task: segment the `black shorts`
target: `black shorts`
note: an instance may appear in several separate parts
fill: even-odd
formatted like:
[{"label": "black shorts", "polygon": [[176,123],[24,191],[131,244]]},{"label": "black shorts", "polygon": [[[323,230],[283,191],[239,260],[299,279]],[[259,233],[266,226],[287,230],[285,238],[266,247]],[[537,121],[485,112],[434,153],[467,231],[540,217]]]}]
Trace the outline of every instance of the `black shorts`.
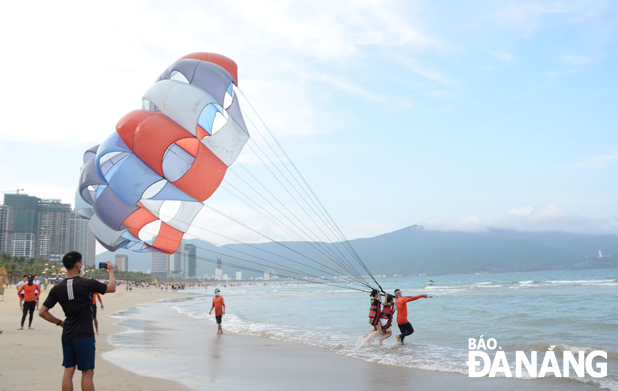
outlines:
[{"label": "black shorts", "polygon": [[66,368],[71,368],[77,366],[77,369],[81,371],[86,371],[95,368],[95,357],[96,347],[95,336],[75,339],[67,338],[62,338],[63,356],[63,366]]},{"label": "black shorts", "polygon": [[222,315],[218,315],[220,316],[216,316],[216,322],[217,324],[221,324],[222,322]]},{"label": "black shorts", "polygon": [[97,315],[97,305],[95,304],[93,304],[91,308],[92,310],[92,319],[96,319]]}]

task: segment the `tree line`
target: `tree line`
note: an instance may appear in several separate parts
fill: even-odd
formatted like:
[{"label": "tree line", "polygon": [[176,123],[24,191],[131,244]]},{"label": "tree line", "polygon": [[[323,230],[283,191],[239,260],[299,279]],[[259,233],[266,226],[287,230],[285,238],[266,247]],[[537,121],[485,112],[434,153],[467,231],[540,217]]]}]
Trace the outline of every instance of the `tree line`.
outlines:
[{"label": "tree line", "polygon": [[[66,271],[61,262],[50,262],[40,258],[33,258],[17,257],[7,253],[0,254],[0,267],[4,267],[7,273],[8,280],[7,284],[16,284],[22,279],[24,275],[38,275],[44,278],[61,278],[66,276]],[[152,282],[154,277],[150,274],[139,272],[135,272],[115,271],[116,279],[137,282]],[[107,279],[107,272],[102,269],[98,269],[91,267],[85,267],[83,271],[86,278]]]}]

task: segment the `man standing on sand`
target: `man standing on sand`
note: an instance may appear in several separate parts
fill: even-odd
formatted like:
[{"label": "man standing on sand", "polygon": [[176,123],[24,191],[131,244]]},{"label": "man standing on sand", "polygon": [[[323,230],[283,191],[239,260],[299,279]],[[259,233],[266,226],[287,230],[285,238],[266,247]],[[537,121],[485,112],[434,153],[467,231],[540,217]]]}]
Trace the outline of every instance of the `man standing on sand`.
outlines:
[{"label": "man standing on sand", "polygon": [[405,337],[412,334],[414,330],[412,326],[409,322],[407,316],[407,303],[421,298],[428,298],[427,294],[410,297],[403,297],[401,292],[398,288],[394,292],[396,297],[395,302],[396,309],[397,313],[397,321],[399,329],[401,332],[401,334],[396,336],[397,342],[403,345]]},{"label": "man standing on sand", "polygon": [[[28,280],[27,284],[22,285],[18,292],[18,296],[20,299],[20,305],[23,311],[23,315],[21,321],[21,327],[17,330],[23,330],[24,323],[27,315],[29,312],[29,320],[28,329],[33,330],[32,326],[33,316],[34,311],[40,295],[40,290],[39,292],[38,287],[33,281],[33,276],[28,276]],[[25,302],[22,305],[22,297]]]},{"label": "man standing on sand", "polygon": [[213,309],[215,309],[215,314],[216,320],[218,327],[218,334],[223,334],[221,323],[222,321],[222,317],[225,313],[225,303],[223,298],[220,294],[220,290],[218,288],[214,291],[216,296],[213,299],[212,306],[209,315],[211,314]]},{"label": "man standing on sand", "polygon": [[[106,262],[109,276],[109,285],[97,281],[80,277],[83,266],[82,255],[78,252],[68,252],[61,260],[67,271],[67,277],[53,287],[38,314],[47,321],[63,328],[62,337],[64,375],[62,381],[62,391],[73,391],[72,379],[76,368],[82,372],[81,385],[82,391],[95,391],[93,379],[94,374],[96,345],[95,341],[92,317],[92,294],[96,292],[102,294],[116,292],[116,280],[114,276],[112,262]],[[55,317],[48,311],[59,302],[67,319],[62,320]]]}]

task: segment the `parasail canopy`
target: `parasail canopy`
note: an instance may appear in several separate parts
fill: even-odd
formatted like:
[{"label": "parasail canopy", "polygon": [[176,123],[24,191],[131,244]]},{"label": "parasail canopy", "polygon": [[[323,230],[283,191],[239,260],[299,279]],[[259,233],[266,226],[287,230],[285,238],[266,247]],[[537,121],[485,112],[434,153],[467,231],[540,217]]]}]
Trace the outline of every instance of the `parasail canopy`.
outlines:
[{"label": "parasail canopy", "polygon": [[184,235],[208,198],[216,191],[223,179],[229,166],[233,164],[250,138],[236,97],[237,77],[237,64],[232,60],[216,53],[192,53],[178,60],[162,73],[154,84],[142,95],[142,109],[130,112],[120,119],[114,132],[102,143],[85,151],[76,196],[76,211],[90,220],[90,228],[101,245],[111,251],[123,248],[140,252],[155,251],[171,254],[178,249]]}]

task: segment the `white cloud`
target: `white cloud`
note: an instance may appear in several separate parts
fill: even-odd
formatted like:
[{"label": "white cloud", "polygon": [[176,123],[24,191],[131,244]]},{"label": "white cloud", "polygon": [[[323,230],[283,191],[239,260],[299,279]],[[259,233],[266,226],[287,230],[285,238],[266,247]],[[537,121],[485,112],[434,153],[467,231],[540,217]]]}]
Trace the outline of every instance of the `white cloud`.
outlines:
[{"label": "white cloud", "polygon": [[492,226],[498,228],[511,229],[523,231],[558,231],[576,233],[603,234],[618,234],[618,221],[606,220],[596,220],[574,213],[563,210],[553,203],[548,203],[546,206],[539,208],[528,206],[521,208],[515,208],[511,210],[509,214],[494,222]]},{"label": "white cloud", "polygon": [[570,63],[579,65],[590,64],[596,62],[597,60],[589,58],[584,56],[580,56],[576,55],[567,54],[563,56],[564,60]]},{"label": "white cloud", "polygon": [[532,35],[543,18],[553,15],[560,14],[580,13],[585,9],[591,6],[589,1],[582,0],[569,2],[555,1],[513,1],[506,7],[502,9],[495,14],[495,19],[500,23],[514,26],[519,29],[524,37],[528,37]]},{"label": "white cloud", "polygon": [[514,59],[514,55],[511,54],[506,52],[501,52],[497,51],[499,52],[493,52],[491,53],[493,57],[494,57],[501,61],[508,62],[512,61]]},{"label": "white cloud", "polygon": [[429,80],[444,84],[453,84],[457,81],[450,78],[445,75],[440,71],[424,65],[416,60],[405,58],[400,57],[399,60],[406,68],[415,73]]},{"label": "white cloud", "polygon": [[574,168],[578,168],[597,169],[602,168],[611,163],[618,160],[618,153],[614,153],[614,154],[598,156],[589,158],[583,160],[578,163],[564,165],[553,167],[554,170],[561,169]]},{"label": "white cloud", "polygon": [[587,159],[581,163],[581,167],[590,168],[600,168],[618,159],[618,153],[615,154],[602,156],[600,156]]},{"label": "white cloud", "polygon": [[445,91],[431,91],[426,94],[426,95],[431,98],[435,99],[446,100],[451,100],[459,98],[457,94]]},{"label": "white cloud", "polygon": [[485,225],[483,225],[479,216],[471,213],[468,213],[454,219],[438,217],[433,217],[425,220],[421,223],[427,230],[448,231],[475,232],[482,231],[486,229]]},{"label": "white cloud", "polygon": [[526,206],[526,207],[510,209],[512,210],[509,213],[509,215],[515,215],[513,216],[524,215],[529,215],[532,213],[533,209],[533,207],[531,206]]}]

